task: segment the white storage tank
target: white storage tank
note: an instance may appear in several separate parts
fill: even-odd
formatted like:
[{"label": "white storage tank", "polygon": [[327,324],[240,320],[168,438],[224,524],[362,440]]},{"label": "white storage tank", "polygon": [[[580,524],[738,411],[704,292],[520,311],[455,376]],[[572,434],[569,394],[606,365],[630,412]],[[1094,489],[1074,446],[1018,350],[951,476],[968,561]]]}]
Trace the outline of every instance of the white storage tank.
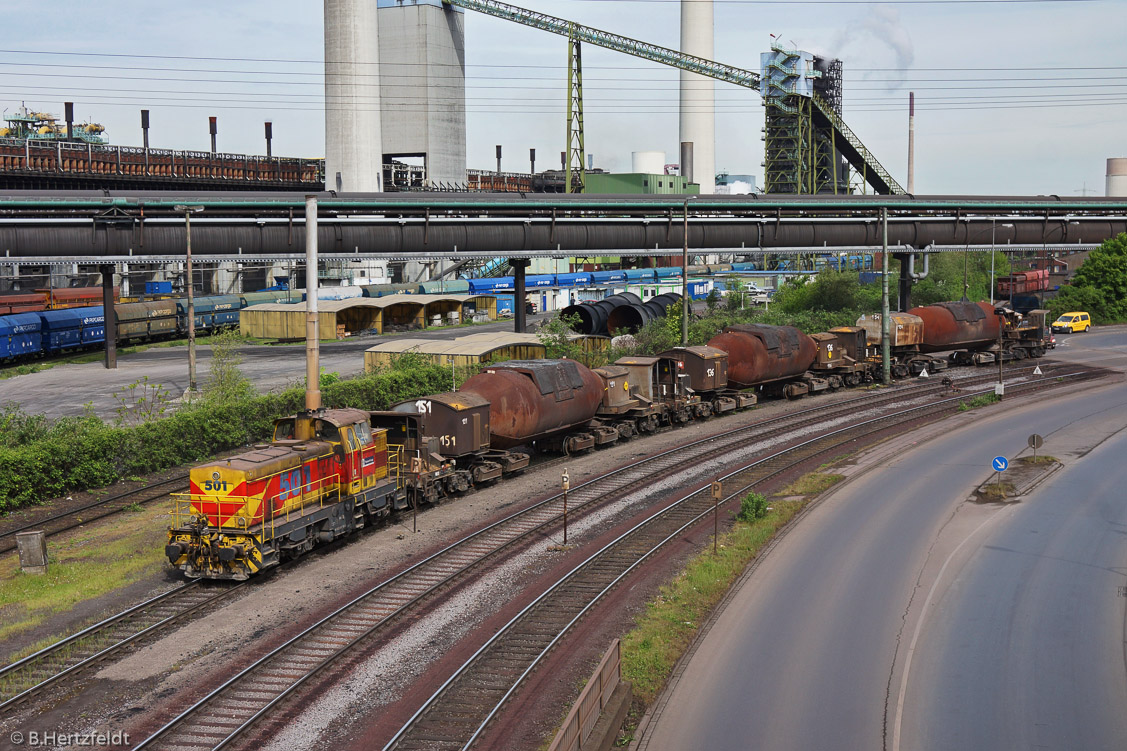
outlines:
[{"label": "white storage tank", "polygon": [[664,151],[637,151],[632,153],[632,173],[639,174],[664,174],[665,162],[666,155]]},{"label": "white storage tank", "polygon": [[1127,197],[1127,157],[1107,159],[1106,184],[1106,196],[1111,197]]}]

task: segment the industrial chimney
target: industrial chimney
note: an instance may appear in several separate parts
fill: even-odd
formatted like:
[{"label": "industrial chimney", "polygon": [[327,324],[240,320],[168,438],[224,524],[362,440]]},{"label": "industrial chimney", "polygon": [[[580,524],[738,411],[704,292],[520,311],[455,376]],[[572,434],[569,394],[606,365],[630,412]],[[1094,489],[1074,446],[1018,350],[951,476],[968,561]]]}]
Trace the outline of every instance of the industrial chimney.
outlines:
[{"label": "industrial chimney", "polygon": [[367,0],[324,0],[325,63],[326,171],[326,189],[347,192],[382,192],[383,164],[377,10],[377,3]]},{"label": "industrial chimney", "polygon": [[[713,79],[698,74],[680,71],[680,142],[694,143],[693,153],[694,159],[691,171],[703,194],[715,193],[715,107]],[[714,17],[712,0],[681,0],[681,52],[710,60],[714,59]],[[683,175],[687,165],[681,165]]]}]

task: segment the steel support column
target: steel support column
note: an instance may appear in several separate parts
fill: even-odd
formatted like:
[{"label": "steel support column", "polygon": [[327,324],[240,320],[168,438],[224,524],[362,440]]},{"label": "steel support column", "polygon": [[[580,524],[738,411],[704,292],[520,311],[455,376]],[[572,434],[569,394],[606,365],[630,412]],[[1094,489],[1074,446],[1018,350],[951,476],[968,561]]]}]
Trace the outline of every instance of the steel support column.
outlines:
[{"label": "steel support column", "polygon": [[116,267],[112,264],[100,264],[99,269],[102,276],[103,307],[104,313],[105,351],[104,365],[106,369],[117,369],[116,343],[117,333],[117,326],[114,302],[113,285],[113,276]]},{"label": "steel support column", "polygon": [[516,333],[524,333],[526,326],[526,313],[525,309],[526,299],[526,287],[525,280],[527,267],[532,263],[527,259],[513,258],[509,262],[514,274],[514,329]]}]

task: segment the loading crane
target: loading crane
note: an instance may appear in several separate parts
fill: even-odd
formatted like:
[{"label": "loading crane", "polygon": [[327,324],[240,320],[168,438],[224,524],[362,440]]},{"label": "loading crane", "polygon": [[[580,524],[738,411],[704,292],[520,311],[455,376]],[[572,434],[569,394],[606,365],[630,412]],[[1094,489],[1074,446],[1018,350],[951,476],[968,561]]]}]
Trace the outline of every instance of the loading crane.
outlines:
[{"label": "loading crane", "polygon": [[[906,192],[843,121],[834,105],[819,95],[804,96],[785,81],[799,77],[797,55],[778,54],[773,65],[792,76],[772,77],[772,85],[764,88],[760,73],[709,60],[495,0],[442,0],[445,5],[474,11],[569,38],[569,65],[566,191],[583,191],[585,164],[583,132],[581,46],[583,42],[761,92],[767,107],[765,185],[768,193],[850,193],[848,176],[837,165],[842,157],[875,193],[902,194]],[[772,47],[773,52],[783,52],[780,48]]]}]

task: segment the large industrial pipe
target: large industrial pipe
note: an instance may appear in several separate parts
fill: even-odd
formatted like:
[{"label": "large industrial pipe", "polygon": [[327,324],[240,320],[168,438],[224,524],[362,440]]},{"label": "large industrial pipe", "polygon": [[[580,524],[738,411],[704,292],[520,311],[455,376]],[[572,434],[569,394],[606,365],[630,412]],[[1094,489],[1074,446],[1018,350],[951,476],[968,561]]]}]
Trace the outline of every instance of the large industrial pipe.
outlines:
[{"label": "large industrial pipe", "polygon": [[[641,218],[615,221],[583,220],[552,225],[550,220],[527,223],[523,219],[465,220],[448,223],[371,219],[352,216],[345,220],[330,218],[320,224],[322,252],[396,255],[433,252],[437,249],[456,247],[459,253],[492,253],[494,257],[509,251],[552,251],[556,255],[595,250],[610,256],[610,251],[630,251],[630,255],[656,250],[681,251],[681,233],[667,234],[664,223]],[[148,219],[131,222],[80,221],[61,215],[48,220],[7,218],[0,221],[0,249],[6,258],[67,257],[96,259],[111,256],[181,255],[184,241],[179,226]],[[739,249],[747,253],[779,248],[880,247],[882,223],[861,219],[830,223],[807,217],[790,222],[751,222],[709,217],[693,225],[693,248]],[[238,247],[262,253],[300,253],[305,228],[284,220],[264,220],[260,217],[218,218],[209,213],[208,222],[193,226],[194,250],[198,256],[233,255]],[[1127,217],[1025,219],[1006,217],[1007,229],[998,226],[998,245],[1049,245],[1098,243],[1127,231]],[[975,246],[990,238],[991,220],[987,217],[967,221],[912,221],[888,223],[890,247]]]},{"label": "large industrial pipe", "polygon": [[679,303],[682,295],[675,293],[665,293],[640,304],[623,305],[616,308],[608,315],[606,328],[609,334],[614,335],[636,331],[649,322],[666,316],[670,307]]},{"label": "large industrial pipe", "polygon": [[624,292],[609,296],[593,303],[583,303],[566,307],[561,313],[566,316],[576,315],[580,318],[578,333],[593,335],[602,335],[608,332],[608,318],[617,307],[642,304],[640,298],[632,292]]},{"label": "large industrial pipe", "polygon": [[[699,185],[701,194],[715,193],[715,114],[714,79],[682,70],[680,74],[680,142],[694,143],[693,176]],[[712,0],[681,0],[681,52],[709,60],[714,60],[714,17]]]}]

